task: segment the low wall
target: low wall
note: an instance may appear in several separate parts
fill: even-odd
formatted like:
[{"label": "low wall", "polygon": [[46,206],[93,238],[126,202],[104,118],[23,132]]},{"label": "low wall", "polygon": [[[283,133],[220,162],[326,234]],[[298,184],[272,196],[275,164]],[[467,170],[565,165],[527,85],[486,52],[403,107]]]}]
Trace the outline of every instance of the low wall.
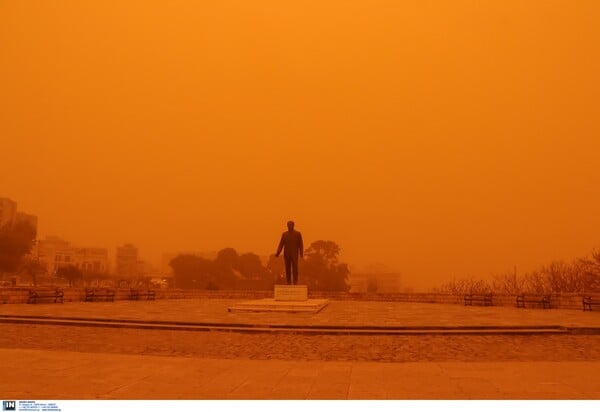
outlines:
[{"label": "low wall", "polygon": [[[246,299],[267,298],[273,298],[273,291],[218,291],[196,290],[170,289],[155,289],[156,299]],[[29,291],[33,289],[32,287],[0,287],[0,303],[4,304],[11,303],[27,303],[29,294]],[[63,301],[68,302],[85,301],[85,288],[59,288],[64,292]],[[130,288],[124,289],[115,288],[115,300],[129,300],[130,296]],[[40,287],[37,289],[49,289],[54,287]]]},{"label": "low wall", "polygon": [[[464,295],[437,293],[379,293],[327,292],[309,291],[309,298],[324,298],[334,300],[340,300],[429,303],[457,304],[464,305]],[[228,291],[217,291],[181,289],[156,289],[156,299],[250,299],[273,298],[274,294],[273,290],[255,291],[232,290]],[[572,309],[583,309],[582,300],[583,294],[556,294],[551,296],[551,308]],[[30,288],[16,287],[1,287],[0,292],[0,303],[27,303]],[[65,302],[85,301],[85,288],[63,288]],[[516,306],[516,296],[497,294],[492,299],[494,306]],[[130,289],[115,289],[115,300],[129,300]],[[528,304],[527,307],[543,307],[540,305]],[[526,295],[533,297],[541,299],[542,295]]]}]

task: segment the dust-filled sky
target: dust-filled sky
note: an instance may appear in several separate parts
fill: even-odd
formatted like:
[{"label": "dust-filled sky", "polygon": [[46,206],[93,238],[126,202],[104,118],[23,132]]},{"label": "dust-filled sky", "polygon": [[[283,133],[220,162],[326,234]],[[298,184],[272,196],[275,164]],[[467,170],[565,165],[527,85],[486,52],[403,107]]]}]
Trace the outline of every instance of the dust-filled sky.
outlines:
[{"label": "dust-filled sky", "polygon": [[318,239],[336,240],[342,248],[342,259],[357,268],[377,262],[402,273],[407,284],[431,286],[451,277],[482,277],[513,270],[525,271],[556,259],[572,260],[600,246],[600,2],[595,0],[399,1],[310,0],[294,2],[269,0],[177,1],[38,1],[2,0],[0,6],[0,195],[18,201],[18,209],[39,215],[39,236],[58,235],[79,245],[114,247],[127,241],[137,245],[144,259],[159,263],[161,254],[183,250],[214,251],[230,245],[240,252],[273,253],[287,220],[294,219],[307,244]]}]

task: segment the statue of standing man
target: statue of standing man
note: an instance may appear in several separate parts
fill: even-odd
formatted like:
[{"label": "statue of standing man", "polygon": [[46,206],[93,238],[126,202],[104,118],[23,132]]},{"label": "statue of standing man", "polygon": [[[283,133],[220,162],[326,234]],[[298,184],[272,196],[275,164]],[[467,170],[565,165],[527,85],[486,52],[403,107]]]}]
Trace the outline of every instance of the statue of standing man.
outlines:
[{"label": "statue of standing man", "polygon": [[287,223],[288,231],[283,233],[275,256],[278,258],[283,248],[284,255],[287,285],[292,284],[296,285],[298,280],[298,257],[303,258],[303,242],[301,233],[295,230],[294,230],[294,221],[288,221]]}]

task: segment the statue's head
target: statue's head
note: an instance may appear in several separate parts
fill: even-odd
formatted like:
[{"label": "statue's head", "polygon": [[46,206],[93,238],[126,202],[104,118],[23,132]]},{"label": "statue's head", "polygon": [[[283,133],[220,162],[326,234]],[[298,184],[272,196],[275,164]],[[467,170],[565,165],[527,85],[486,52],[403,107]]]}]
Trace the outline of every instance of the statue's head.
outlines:
[{"label": "statue's head", "polygon": [[293,221],[288,221],[287,224],[288,230],[291,231],[294,229],[294,225],[295,225]]}]

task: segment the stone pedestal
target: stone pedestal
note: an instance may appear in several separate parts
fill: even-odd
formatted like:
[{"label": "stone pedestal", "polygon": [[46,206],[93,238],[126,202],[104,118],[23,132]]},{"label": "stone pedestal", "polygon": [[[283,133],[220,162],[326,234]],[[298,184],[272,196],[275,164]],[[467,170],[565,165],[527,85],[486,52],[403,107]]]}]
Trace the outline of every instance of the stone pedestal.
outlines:
[{"label": "stone pedestal", "polygon": [[252,300],[237,303],[233,306],[226,309],[230,312],[291,312],[289,313],[302,312],[317,313],[330,302],[326,299],[308,299],[308,287],[305,285],[275,285],[275,294],[274,299],[268,299]]},{"label": "stone pedestal", "polygon": [[300,312],[317,313],[329,304],[328,299],[308,299],[307,285],[275,285],[274,292],[274,298],[270,298],[236,303],[234,306],[228,308],[228,312]]},{"label": "stone pedestal", "polygon": [[307,285],[275,285],[274,292],[274,297],[275,301],[307,301],[308,299]]},{"label": "stone pedestal", "polygon": [[326,299],[309,299],[305,301],[277,301],[271,298],[257,300],[241,302],[239,302],[228,308],[228,312],[283,312],[296,313],[300,312],[313,313],[317,313],[328,305],[329,301]]}]

